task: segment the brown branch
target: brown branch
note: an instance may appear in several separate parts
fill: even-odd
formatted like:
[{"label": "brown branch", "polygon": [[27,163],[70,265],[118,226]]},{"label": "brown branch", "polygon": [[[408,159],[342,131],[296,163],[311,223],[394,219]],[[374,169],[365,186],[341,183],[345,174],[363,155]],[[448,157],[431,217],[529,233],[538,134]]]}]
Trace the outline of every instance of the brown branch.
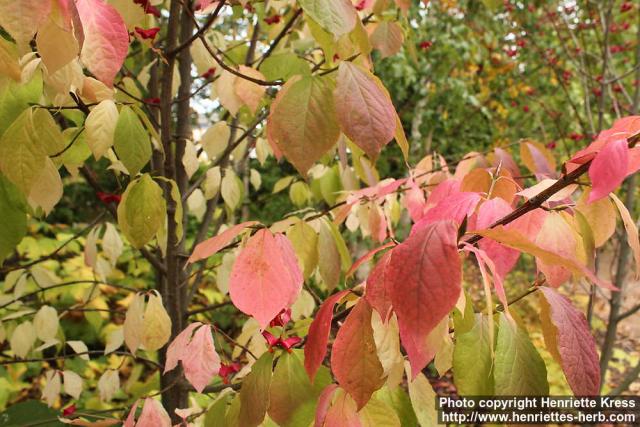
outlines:
[{"label": "brown branch", "polygon": [[295,23],[298,17],[302,15],[302,9],[298,8],[291,18],[285,25],[269,46],[268,48],[258,61],[256,68],[259,69],[262,64],[273,52],[278,45],[282,40],[289,32]]},{"label": "brown branch", "polygon": [[196,31],[191,37],[184,41],[178,46],[171,50],[166,53],[167,56],[174,56],[184,49],[189,47],[193,42],[201,36],[204,36],[204,33],[212,26],[226,2],[226,0],[221,0],[214,11],[209,17],[203,26]]}]

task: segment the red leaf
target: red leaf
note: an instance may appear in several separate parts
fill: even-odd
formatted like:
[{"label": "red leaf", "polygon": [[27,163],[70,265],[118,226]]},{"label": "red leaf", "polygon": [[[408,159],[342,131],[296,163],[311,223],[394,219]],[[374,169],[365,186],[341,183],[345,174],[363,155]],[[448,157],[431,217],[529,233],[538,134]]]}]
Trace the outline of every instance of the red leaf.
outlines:
[{"label": "red leaf", "polygon": [[594,202],[606,196],[620,185],[626,176],[629,160],[628,151],[629,151],[626,139],[619,139],[610,142],[597,154],[589,168],[589,176],[593,186],[589,198],[588,203]]},{"label": "red leaf", "polygon": [[574,307],[570,300],[549,287],[539,287],[541,292],[548,306],[543,305],[543,321],[548,320],[553,324],[553,328],[543,328],[546,344],[550,347],[550,351],[561,365],[570,386],[576,396],[593,396],[599,394],[600,382],[600,371],[598,355],[595,341],[590,332],[589,326],[584,315]]},{"label": "red leaf", "polygon": [[[498,274],[503,278],[515,265],[519,256],[519,252],[513,249],[504,246],[490,239],[484,239],[479,242],[480,247],[494,263]],[[483,203],[479,208],[476,223],[476,227],[479,229],[487,228],[497,220],[512,212],[512,208],[507,202],[500,198],[494,198]]]},{"label": "red leaf", "polygon": [[188,262],[191,263],[207,258],[213,255],[229,244],[230,242],[247,228],[257,224],[257,221],[248,221],[233,226],[219,234],[197,245],[189,259]]},{"label": "red leaf", "polygon": [[346,60],[340,63],[334,95],[337,116],[340,127],[344,133],[348,137],[372,159],[376,159],[381,149],[392,140],[396,129],[395,110],[390,98],[377,83],[373,74]]},{"label": "red leaf", "polygon": [[378,357],[371,322],[372,309],[365,299],[360,299],[348,316],[338,332],[332,348],[331,361],[332,370],[340,386],[348,392],[356,402],[358,411],[368,402],[372,394],[384,384],[384,369]]},{"label": "red leaf", "polygon": [[366,282],[366,290],[365,297],[371,306],[373,308],[379,313],[384,322],[387,320],[392,307],[390,294],[386,285],[387,283],[386,276],[391,258],[392,251],[389,251],[383,255],[369,275]]},{"label": "red leaf", "polygon": [[273,347],[277,345],[279,341],[279,339],[269,332],[267,331],[263,331],[262,334],[269,347]]},{"label": "red leaf", "polygon": [[[420,221],[416,223],[411,232],[412,234],[435,222],[445,220],[454,220],[459,226],[464,220],[464,218],[472,215],[478,203],[481,199],[481,195],[473,192],[458,192],[450,195],[442,200],[435,206],[427,211]],[[428,203],[431,202],[428,198]]]},{"label": "red leaf", "polygon": [[346,277],[350,277],[361,265],[369,260],[374,257],[377,253],[382,251],[390,247],[395,246],[395,242],[389,242],[381,246],[371,250],[361,257],[354,263],[346,274]]},{"label": "red leaf", "polygon": [[114,7],[100,0],[77,0],[76,5],[83,28],[85,37],[81,52],[81,60],[93,74],[104,83],[111,87],[115,77],[122,66],[128,52],[129,38],[126,26],[122,18]]},{"label": "red leaf", "polygon": [[283,309],[288,307],[294,302],[301,290],[303,279],[294,251],[288,239],[281,234],[273,235],[268,229],[261,229],[248,240],[247,244],[238,256],[233,266],[230,278],[229,291],[231,299],[234,305],[243,312],[255,318],[263,330],[275,316]]},{"label": "red leaf", "polygon": [[459,297],[461,289],[461,265],[457,248],[457,225],[451,221],[439,221],[417,230],[404,242],[396,247],[393,251],[387,275],[387,287],[391,294],[393,308],[397,315],[401,339],[409,357],[414,378],[426,365],[433,356],[432,351],[427,345],[427,336],[436,326],[454,307]]},{"label": "red leaf", "polygon": [[341,298],[349,292],[348,290],[343,290],[332,295],[326,299],[320,307],[313,321],[310,326],[304,350],[305,357],[304,360],[305,369],[312,382],[318,369],[324,360],[327,350],[327,345],[329,337],[334,306]]}]

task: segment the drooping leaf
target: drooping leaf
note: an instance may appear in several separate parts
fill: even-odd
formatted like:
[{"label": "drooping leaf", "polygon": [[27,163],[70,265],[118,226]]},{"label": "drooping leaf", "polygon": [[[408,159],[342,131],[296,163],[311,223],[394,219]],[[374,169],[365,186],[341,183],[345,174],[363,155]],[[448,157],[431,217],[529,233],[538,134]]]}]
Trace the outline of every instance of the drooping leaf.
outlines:
[{"label": "drooping leaf", "polygon": [[232,302],[243,312],[254,317],[263,329],[283,309],[291,306],[296,299],[302,287],[302,275],[291,244],[286,237],[280,234],[273,235],[269,230],[262,229],[249,239],[246,246],[242,249],[235,262],[231,274],[229,291]]},{"label": "drooping leaf", "polygon": [[330,226],[326,221],[321,221],[320,230],[318,236],[318,267],[320,275],[324,283],[331,292],[339,284],[341,273],[341,258],[339,249]]},{"label": "drooping leaf", "polygon": [[305,358],[304,365],[309,378],[313,381],[319,367],[321,366],[327,351],[327,345],[329,337],[334,306],[340,299],[349,292],[344,290],[332,295],[325,300],[320,307],[309,329],[309,331],[304,349]]},{"label": "drooping leaf", "polygon": [[250,374],[243,379],[240,395],[241,406],[240,421],[243,426],[252,427],[260,425],[263,421],[267,412],[269,405],[269,390],[272,378],[273,360],[273,353],[265,352],[253,365]]},{"label": "drooping leaf", "polygon": [[270,144],[275,145],[302,175],[306,174],[309,168],[337,142],[340,132],[338,126],[333,98],[333,82],[327,77],[308,77],[295,77],[289,80],[282,88],[273,102],[271,107],[267,125],[267,133]]},{"label": "drooping leaf", "polygon": [[356,402],[358,411],[366,404],[374,392],[381,387],[384,382],[383,376],[384,371],[377,354],[371,321],[372,310],[368,303],[365,299],[361,299],[354,307],[339,330],[332,348],[331,365],[334,374],[340,386],[348,392]]},{"label": "drooping leaf", "polygon": [[407,351],[411,365],[413,379],[422,370],[434,355],[428,345],[427,338],[431,332],[454,307],[461,292],[461,265],[457,250],[457,226],[451,221],[439,221],[428,225],[413,233],[406,241],[394,248],[386,277],[387,282],[386,286],[390,293],[394,310],[397,314],[402,343]]},{"label": "drooping leaf", "polygon": [[314,229],[304,221],[299,221],[287,230],[286,235],[291,243],[299,262],[304,278],[307,279],[314,271],[318,263],[319,256],[317,247],[318,235]]},{"label": "drooping leaf", "polygon": [[355,400],[347,393],[341,389],[336,390],[334,399],[332,404],[328,410],[323,425],[325,427],[362,427],[358,414],[358,409]]},{"label": "drooping leaf", "polygon": [[193,335],[192,339],[185,348],[183,356],[181,360],[186,378],[200,394],[206,386],[219,371],[220,367],[220,358],[216,352],[210,326],[201,326]]},{"label": "drooping leaf", "polygon": [[592,183],[592,188],[589,195],[588,204],[597,201],[605,197],[619,186],[622,182],[627,174],[627,170],[629,159],[628,155],[629,151],[628,144],[626,138],[609,141],[605,146],[595,157],[590,165],[588,173]]},{"label": "drooping leaf", "polygon": [[148,162],[152,154],[149,136],[136,113],[129,106],[124,106],[121,110],[115,127],[113,139],[115,151],[131,176],[135,176]]},{"label": "drooping leaf", "polygon": [[393,250],[390,250],[383,255],[368,276],[366,283],[366,290],[365,297],[373,309],[375,309],[381,317],[383,321],[386,321],[390,313],[392,305],[390,291],[387,286],[390,283],[385,276],[389,273],[389,267]]},{"label": "drooping leaf", "polygon": [[49,74],[54,74],[77,57],[79,53],[79,44],[74,35],[72,28],[61,25],[55,19],[52,13],[52,16],[39,28],[36,41],[38,51]]},{"label": "drooping leaf", "polygon": [[371,43],[375,49],[379,50],[381,54],[381,58],[392,56],[399,52],[404,42],[404,35],[401,27],[394,22],[387,21],[383,21],[376,25],[370,36]]},{"label": "drooping leaf", "polygon": [[456,323],[456,337],[453,358],[454,382],[460,396],[490,396],[494,392],[492,368],[493,364],[492,343],[490,342],[491,336],[489,329],[489,322],[486,315],[474,314],[475,321],[471,330],[459,334]]},{"label": "drooping leaf", "polygon": [[3,219],[0,222],[0,265],[9,254],[10,254],[22,239],[26,233],[27,229],[26,203],[23,196],[15,185],[13,184],[0,173],[0,217]]},{"label": "drooping leaf", "polygon": [[42,142],[38,140],[34,127],[32,109],[28,109],[23,111],[20,115],[5,132],[0,139],[0,170],[4,175],[8,179],[20,189],[24,195],[28,195],[39,175],[45,165],[46,155]]},{"label": "drooping leaf", "polygon": [[542,330],[544,334],[545,342],[551,353],[562,367],[569,384],[576,396],[593,396],[598,394],[600,389],[600,367],[596,344],[584,315],[574,307],[570,300],[553,289],[544,286],[539,288],[540,292]]},{"label": "drooping leaf", "polygon": [[214,255],[220,250],[226,246],[236,237],[248,228],[258,224],[258,221],[247,221],[233,226],[213,237],[197,245],[189,259],[190,264]]},{"label": "drooping leaf", "polygon": [[160,402],[151,398],[146,398],[144,402],[142,413],[136,423],[136,427],[171,427],[171,421],[166,411]]},{"label": "drooping leaf", "polygon": [[108,99],[101,102],[91,110],[85,122],[86,141],[96,160],[100,159],[114,143],[114,138],[117,124],[119,120],[119,114],[114,101]]},{"label": "drooping leaf", "polygon": [[7,0],[0,0],[0,26],[16,40],[19,44],[26,45],[29,43],[38,30],[46,21],[51,9],[51,0],[23,0],[19,1]]},{"label": "drooping leaf", "polygon": [[160,230],[164,225],[166,214],[166,203],[164,199],[163,192],[159,185],[148,174],[144,174],[137,180],[131,182],[127,188],[118,207],[118,223],[123,233],[134,247],[138,248],[142,247],[152,239]]},{"label": "drooping leaf", "polygon": [[544,396],[549,394],[549,388],[545,363],[530,340],[526,331],[517,325],[515,321],[500,313],[500,317],[495,354],[494,371],[495,395],[502,396]]},{"label": "drooping leaf", "polygon": [[141,343],[144,326],[144,296],[137,293],[133,295],[126,313],[123,329],[124,340],[131,353],[135,354]]},{"label": "drooping leaf", "polygon": [[58,331],[59,324],[58,315],[56,309],[48,305],[44,305],[39,309],[34,318],[34,326],[38,338],[44,342],[54,339]]},{"label": "drooping leaf", "polygon": [[369,72],[347,61],[340,63],[334,95],[337,116],[340,127],[345,135],[364,151],[370,159],[375,160],[381,150],[393,137],[396,129],[395,116],[395,110],[390,99],[376,83]]},{"label": "drooping leaf", "polygon": [[271,381],[268,414],[270,418],[282,427],[295,427],[310,424],[314,418],[318,398],[323,390],[331,381],[330,374],[326,368],[321,368],[312,384],[304,369],[301,350],[294,350],[290,353],[283,353],[278,361]]},{"label": "drooping leaf", "polygon": [[129,36],[125,23],[115,8],[101,0],[76,0],[76,7],[81,21],[85,36],[81,51],[81,60],[94,75],[109,87],[113,86],[114,78],[122,66],[128,52]]},{"label": "drooping leaf", "polygon": [[[577,242],[576,235],[566,219],[559,212],[550,212],[547,216],[544,222],[535,242],[537,246],[545,250],[552,251],[563,257],[570,259],[576,257],[577,247]],[[538,269],[543,272],[548,283],[555,287],[559,286],[571,277],[571,271],[565,267],[560,265],[550,265],[539,259],[536,260]]]},{"label": "drooping leaf", "polygon": [[627,243],[631,248],[636,266],[635,273],[635,277],[640,277],[640,238],[637,226],[635,222],[632,218],[628,210],[624,204],[613,192],[610,196],[614,202],[621,216],[625,230],[627,234]]},{"label": "drooping leaf", "polygon": [[616,222],[615,207],[609,198],[604,198],[592,203],[587,203],[589,195],[589,191],[585,191],[578,201],[576,208],[584,217],[588,223],[593,235],[595,247],[600,247],[605,244],[608,239],[612,236],[616,228]]},{"label": "drooping leaf", "polygon": [[379,426],[396,427],[401,427],[401,423],[395,411],[386,403],[376,398],[372,398],[364,408],[359,412],[359,416],[362,427],[375,427]]},{"label": "drooping leaf", "polygon": [[300,0],[299,2],[305,13],[327,31],[333,34],[337,37],[349,33],[355,27],[357,16],[355,9],[350,1],[346,0]]},{"label": "drooping leaf", "polygon": [[144,313],[142,334],[141,337],[141,343],[147,351],[156,351],[165,345],[171,335],[171,328],[172,322],[163,305],[161,296],[157,292],[153,292],[149,295],[149,299]]},{"label": "drooping leaf", "polygon": [[[411,374],[414,378],[408,382],[408,386],[411,403],[418,421],[421,426],[437,425],[437,414],[435,404],[436,398],[436,394],[426,377],[420,372],[415,373],[413,367],[411,367]],[[409,376],[409,369],[407,369],[407,375]]]}]

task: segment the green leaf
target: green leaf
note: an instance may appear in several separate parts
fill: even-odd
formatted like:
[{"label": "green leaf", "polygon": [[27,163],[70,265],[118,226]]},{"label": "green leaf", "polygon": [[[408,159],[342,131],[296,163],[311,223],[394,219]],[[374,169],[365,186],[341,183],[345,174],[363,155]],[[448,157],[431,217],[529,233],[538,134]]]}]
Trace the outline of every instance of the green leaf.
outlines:
[{"label": "green leaf", "polygon": [[355,9],[349,0],[299,0],[299,4],[303,8],[304,12],[326,30],[337,36],[349,33],[355,27],[357,16]]},{"label": "green leaf", "polygon": [[377,427],[381,426],[390,427],[400,427],[401,423],[398,417],[391,407],[382,401],[375,398],[372,398],[359,413],[360,419],[363,427]]},{"label": "green leaf", "polygon": [[321,221],[320,225],[320,229],[318,237],[318,264],[320,276],[329,290],[333,290],[339,284],[341,273],[341,256],[330,226],[327,221]]},{"label": "green leaf", "polygon": [[321,367],[312,385],[303,365],[303,353],[299,350],[295,350],[291,353],[283,353],[276,366],[270,388],[270,403],[268,414],[279,426],[286,427],[308,426],[314,418],[317,400],[324,387],[330,383],[331,379],[328,371],[325,367]]},{"label": "green leaf", "polygon": [[124,106],[120,112],[116,126],[114,137],[114,147],[117,155],[127,169],[131,176],[135,176],[148,162],[152,154],[149,135],[142,124],[137,114],[129,106]]},{"label": "green leaf", "polygon": [[33,118],[34,128],[38,141],[42,144],[47,155],[53,156],[63,151],[66,146],[62,132],[52,116],[47,109],[40,108],[36,108],[33,113]]},{"label": "green leaf", "polygon": [[205,415],[204,422],[204,427],[226,427],[225,422],[225,415],[227,408],[228,403],[232,395],[228,393],[221,396],[210,406]]},{"label": "green leaf", "polygon": [[252,367],[251,372],[243,381],[240,393],[241,408],[240,411],[240,422],[242,426],[252,427],[260,425],[264,420],[269,404],[269,390],[271,382],[273,365],[273,354],[269,352],[265,352],[255,363]]},{"label": "green leaf", "polygon": [[260,67],[260,71],[262,72],[266,79],[271,81],[278,80],[286,81],[287,80],[295,75],[310,75],[310,70],[308,62],[293,53],[289,52],[271,56],[264,61]]},{"label": "green leaf", "polygon": [[36,75],[28,84],[21,84],[13,82],[7,83],[0,91],[0,137],[9,127],[25,109],[29,108],[30,104],[37,103],[42,93],[42,80],[38,72]]},{"label": "green leaf", "polygon": [[374,397],[384,402],[394,410],[398,416],[402,427],[417,427],[418,422],[409,397],[406,392],[400,386],[392,390],[386,386],[374,393]]},{"label": "green leaf", "polygon": [[318,263],[318,250],[317,245],[318,235],[313,228],[303,221],[299,221],[289,229],[286,234],[291,242],[301,267],[305,279],[308,279],[315,269]]},{"label": "green leaf", "polygon": [[[409,381],[408,388],[411,402],[420,426],[430,426],[437,425],[437,414],[435,404],[436,394],[431,385],[423,373],[419,373],[413,381]],[[406,361],[406,370],[408,376],[409,374],[409,365]]]},{"label": "green leaf", "polygon": [[456,339],[453,356],[453,371],[455,372],[454,381],[460,395],[465,396],[492,395],[494,388],[492,372],[492,358],[488,319],[486,315],[478,314],[469,316],[475,322],[470,331],[459,333],[457,328],[459,323],[455,323]]},{"label": "green leaf", "polygon": [[548,395],[549,391],[546,367],[543,360],[530,340],[526,331],[517,325],[515,321],[506,317],[505,314],[501,313],[499,322],[494,369],[495,395],[532,396],[539,396]]},{"label": "green leaf", "polygon": [[337,122],[333,97],[334,81],[327,77],[308,77],[295,77],[289,80],[280,91],[272,105],[267,125],[268,129],[267,135],[272,146],[277,146],[288,160],[301,174],[305,175],[312,165],[334,146],[340,134]]},{"label": "green leaf", "polygon": [[10,427],[39,426],[43,427],[66,426],[58,420],[59,412],[49,407],[44,403],[34,400],[29,400],[11,406],[5,411],[0,414],[0,427]]},{"label": "green leaf", "polygon": [[161,188],[148,174],[145,174],[137,180],[131,182],[124,193],[121,201],[118,207],[118,223],[122,231],[134,247],[141,248],[153,238],[164,225],[166,214],[166,203],[163,197],[163,192]]},{"label": "green leaf", "polygon": [[12,253],[14,249],[22,239],[26,233],[27,220],[25,199],[16,186],[15,186],[0,173],[0,265],[8,255]]},{"label": "green leaf", "polygon": [[0,171],[21,190],[23,194],[28,195],[35,181],[39,176],[45,164],[46,157],[46,153],[43,146],[38,139],[34,129],[33,116],[32,109],[27,109],[17,118],[5,132],[0,140]]}]

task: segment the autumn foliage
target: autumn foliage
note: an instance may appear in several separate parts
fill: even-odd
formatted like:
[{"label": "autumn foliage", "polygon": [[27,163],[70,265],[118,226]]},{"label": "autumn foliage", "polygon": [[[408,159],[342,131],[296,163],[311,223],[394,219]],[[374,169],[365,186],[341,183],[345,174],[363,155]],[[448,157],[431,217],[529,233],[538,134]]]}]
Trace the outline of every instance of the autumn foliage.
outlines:
[{"label": "autumn foliage", "polygon": [[[319,0],[264,1],[0,0],[0,278],[5,284],[0,300],[0,381],[8,377],[20,384],[1,403],[10,408],[41,397],[46,415],[74,425],[174,426],[435,426],[435,395],[482,396],[544,396],[558,386],[578,397],[601,394],[604,374],[591,318],[593,308],[574,298],[576,289],[588,289],[591,296],[621,293],[623,282],[594,267],[610,245],[628,247],[636,280],[640,272],[640,243],[632,205],[616,196],[624,181],[640,171],[640,117],[636,106],[598,129],[585,145],[565,145],[567,154],[530,137],[447,158],[411,133],[376,67],[404,51],[425,54],[439,47],[429,40],[413,40],[412,13],[423,17],[441,10],[456,16],[443,2]],[[78,196],[78,186],[89,191],[91,216],[83,221],[51,219]],[[269,220],[267,210],[286,188],[286,215]],[[515,58],[529,43],[518,37],[508,57]],[[381,177],[380,164],[397,165]],[[638,13],[624,1],[621,13]]]}]

